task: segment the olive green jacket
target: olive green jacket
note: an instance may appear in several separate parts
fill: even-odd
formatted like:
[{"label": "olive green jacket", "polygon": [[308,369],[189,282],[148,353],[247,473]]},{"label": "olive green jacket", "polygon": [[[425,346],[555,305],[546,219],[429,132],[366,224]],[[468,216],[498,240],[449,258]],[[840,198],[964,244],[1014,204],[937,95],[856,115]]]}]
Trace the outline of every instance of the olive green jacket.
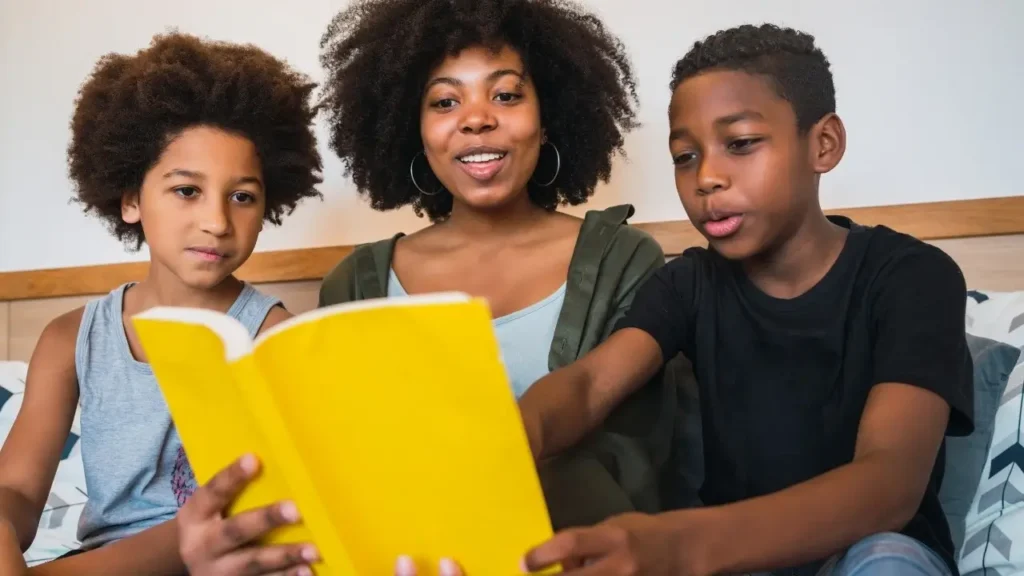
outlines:
[{"label": "olive green jacket", "polygon": [[[660,374],[613,413],[602,430],[571,455],[541,467],[541,476],[555,528],[593,523],[613,514],[633,510],[652,512],[660,510],[658,476],[669,455],[676,401],[675,387]],[[647,234],[626,224],[633,211],[632,206],[625,205],[586,213],[570,264],[565,297],[550,350],[549,369],[554,370],[572,363],[607,338],[630,305],[639,287],[666,260],[659,244]],[[324,278],[320,295],[321,306],[386,296],[388,279],[395,245],[401,234],[389,239],[359,247]]]}]

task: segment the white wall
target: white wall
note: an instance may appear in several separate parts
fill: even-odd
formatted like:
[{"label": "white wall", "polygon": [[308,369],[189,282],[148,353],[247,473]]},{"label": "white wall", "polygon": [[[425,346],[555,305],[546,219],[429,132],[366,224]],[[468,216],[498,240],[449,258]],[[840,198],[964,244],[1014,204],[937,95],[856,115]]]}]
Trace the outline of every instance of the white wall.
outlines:
[{"label": "white wall", "polygon": [[[587,0],[629,47],[640,83],[642,129],[628,139],[629,161],[617,164],[611,185],[602,187],[591,205],[600,207],[627,201],[637,205],[637,222],[686,218],[674,193],[666,140],[667,85],[673,64],[698,37],[742,22],[776,21],[814,33],[834,66],[840,111],[849,133],[849,150],[841,166],[823,181],[823,201],[828,208],[1018,195],[1024,186],[1011,180],[1012,167],[1024,157],[1024,117],[1015,105],[1024,93],[1024,72],[1019,59],[1024,53],[1024,3],[1019,0],[741,0],[685,3],[677,0]],[[74,94],[98,57],[110,51],[129,52],[145,46],[152,35],[171,27],[224,40],[256,42],[319,80],[318,42],[325,25],[346,0],[179,0],[173,3],[130,0],[0,0],[0,271],[69,266],[141,259],[146,254],[127,254],[96,219],[85,217],[70,200],[64,157]],[[424,225],[409,212],[374,214],[356,194],[325,144],[325,202],[306,202],[281,228],[269,228],[261,238],[258,250],[363,242]]]}]

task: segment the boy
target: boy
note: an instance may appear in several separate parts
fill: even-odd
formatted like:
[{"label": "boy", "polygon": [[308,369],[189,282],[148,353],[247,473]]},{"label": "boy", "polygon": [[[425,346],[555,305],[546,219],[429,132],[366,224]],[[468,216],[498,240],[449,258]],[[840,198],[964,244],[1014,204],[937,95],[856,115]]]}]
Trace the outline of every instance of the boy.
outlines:
[{"label": "boy", "polygon": [[837,165],[845,149],[845,130],[835,111],[834,88],[828,62],[810,35],[770,25],[745,26],[722,31],[696,44],[675,68],[670,109],[670,144],[678,193],[691,221],[709,241],[708,248],[691,248],[648,280],[613,336],[583,359],[538,381],[519,402],[537,459],[566,450],[599,425],[609,412],[679,352],[692,360],[701,395],[707,479],[700,494],[707,507],[652,516],[623,516],[593,528],[565,532],[527,554],[526,565],[534,571],[561,561],[569,574],[706,574],[775,571],[779,574],[855,574],[870,562],[871,574],[957,574],[949,531],[937,498],[944,458],[944,435],[967,435],[972,429],[972,365],[964,334],[965,282],[956,264],[938,249],[884,227],[863,227],[843,217],[826,217],[819,204],[818,179]]}]

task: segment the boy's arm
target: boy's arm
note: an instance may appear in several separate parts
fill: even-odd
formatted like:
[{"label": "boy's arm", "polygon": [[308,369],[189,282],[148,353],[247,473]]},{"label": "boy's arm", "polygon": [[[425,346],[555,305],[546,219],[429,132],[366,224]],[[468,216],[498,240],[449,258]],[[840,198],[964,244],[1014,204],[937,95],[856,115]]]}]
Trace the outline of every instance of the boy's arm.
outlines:
[{"label": "boy's arm", "polygon": [[693,262],[685,255],[662,267],[645,280],[633,297],[629,309],[617,324],[617,329],[602,343],[575,362],[542,378],[532,385],[519,401],[519,405],[535,459],[539,460],[553,456],[575,445],[604,421],[612,410],[628,396],[648,382],[658,371],[666,360],[674,356],[681,348],[693,292],[686,287],[693,285]]},{"label": "boy's arm", "polygon": [[768,571],[825,558],[874,533],[902,530],[919,508],[946,431],[969,434],[972,409],[972,370],[965,337],[966,288],[960,271],[949,258],[934,249],[899,258],[879,282],[881,286],[872,302],[874,329],[872,357],[875,378],[860,420],[853,461],[813,479],[769,495],[723,506],[673,512],[649,518],[622,517],[595,527],[561,534],[528,554],[527,563],[533,570],[557,562],[586,560],[600,574],[598,567],[626,563],[646,574],[706,574]]},{"label": "boy's arm", "polygon": [[186,573],[178,551],[177,521],[173,519],[132,536],[102,547],[84,553],[38,565],[29,570],[27,574],[35,576],[180,576]]},{"label": "boy's arm", "polygon": [[535,459],[540,460],[553,456],[575,445],[600,424],[621,401],[652,378],[662,366],[662,352],[657,342],[643,330],[628,328],[617,332],[578,361],[552,373],[537,381],[520,399],[519,405]]},{"label": "boy's arm", "polygon": [[60,459],[60,455],[70,431],[78,399],[78,391],[74,360],[75,341],[81,317],[81,309],[58,317],[45,328],[31,359],[22,404],[8,437],[0,450],[0,521],[6,520],[15,531],[20,549],[25,550],[31,545]]},{"label": "boy's arm", "polygon": [[7,519],[0,517],[0,574],[14,576],[20,576],[26,573],[27,568],[23,558],[17,535],[13,527]]}]

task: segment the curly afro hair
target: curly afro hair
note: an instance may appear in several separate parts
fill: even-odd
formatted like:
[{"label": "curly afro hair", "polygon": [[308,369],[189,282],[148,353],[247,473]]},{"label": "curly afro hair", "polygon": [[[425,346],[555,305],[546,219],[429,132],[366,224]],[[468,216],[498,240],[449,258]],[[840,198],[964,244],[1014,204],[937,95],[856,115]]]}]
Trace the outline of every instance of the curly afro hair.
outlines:
[{"label": "curly afro hair", "polygon": [[829,63],[823,52],[816,46],[814,37],[806,33],[770,24],[744,25],[720,31],[696,43],[684,57],[676,63],[670,87],[673,91],[684,81],[703,72],[714,70],[736,70],[767,77],[780,97],[791,103],[796,116],[799,131],[804,134],[816,122],[836,109],[834,85]]},{"label": "curly afro hair", "polygon": [[97,214],[120,240],[137,250],[145,240],[140,224],[126,224],[121,217],[122,195],[139,192],[146,173],[158,160],[168,143],[185,129],[202,124],[245,136],[254,143],[262,165],[266,192],[266,219],[276,225],[304,198],[319,197],[321,162],[312,125],[317,110],[309,102],[316,85],[281,61],[253,46],[206,41],[190,35],[175,33],[155,36],[150,46],[134,55],[111,54],[101,58],[79,92],[71,125],[72,135],[68,150],[69,174],[76,188],[76,199],[87,213]]},{"label": "curly afro hair", "polygon": [[635,127],[636,86],[631,65],[623,46],[595,16],[566,0],[359,0],[334,18],[321,41],[321,61],[328,73],[321,94],[330,132],[330,143],[360,192],[368,195],[374,210],[389,210],[411,205],[420,217],[425,212],[432,221],[443,220],[451,213],[453,198],[447,191],[431,196],[421,195],[409,177],[410,163],[423,148],[420,132],[420,104],[429,73],[446,57],[474,45],[497,50],[506,45],[518,53],[538,93],[542,125],[549,140],[560,149],[561,169],[551,186],[527,185],[532,202],[551,211],[560,205],[582,205],[592,195],[599,180],[608,181],[614,153],[623,153],[624,132]]}]

